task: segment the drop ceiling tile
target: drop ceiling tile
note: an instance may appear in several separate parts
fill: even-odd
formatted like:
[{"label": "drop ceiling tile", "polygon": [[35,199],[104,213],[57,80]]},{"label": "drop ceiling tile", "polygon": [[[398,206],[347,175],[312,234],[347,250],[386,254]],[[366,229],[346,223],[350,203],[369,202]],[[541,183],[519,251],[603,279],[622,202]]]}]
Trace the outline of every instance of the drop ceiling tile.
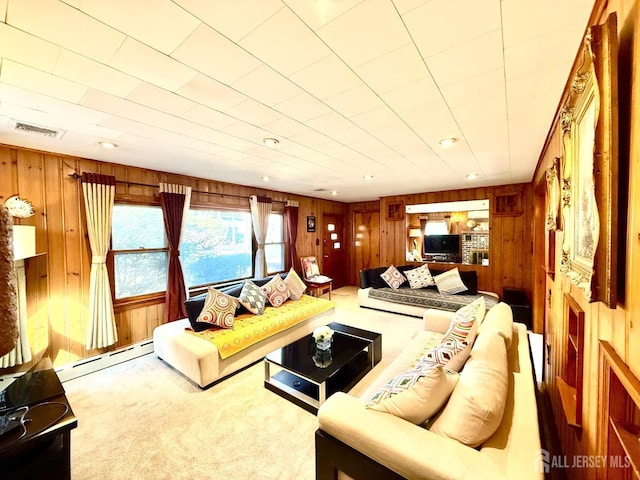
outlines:
[{"label": "drop ceiling tile", "polygon": [[128,74],[170,91],[176,91],[198,73],[193,69],[133,39],[128,37],[116,54],[109,63],[109,65]]},{"label": "drop ceiling tile", "polygon": [[273,121],[265,123],[261,126],[266,130],[275,134],[281,137],[288,138],[309,131],[309,130],[306,126],[299,122],[290,118],[283,116]]},{"label": "drop ceiling tile", "polygon": [[352,117],[359,114],[385,106],[378,96],[366,85],[359,85],[359,86],[346,91],[327,99],[323,102],[328,105],[338,112],[347,117]]},{"label": "drop ceiling tile", "polygon": [[8,0],[0,0],[0,22],[6,22],[6,16]]},{"label": "drop ceiling tile", "polygon": [[247,96],[269,106],[275,105],[302,93],[301,89],[281,74],[266,65],[262,65],[246,75],[232,84],[233,88]]},{"label": "drop ceiling tile", "polygon": [[124,98],[142,83],[140,80],[130,76],[115,69],[75,53],[68,50],[62,49],[59,56],[52,73],[59,76],[93,88],[101,90],[110,94]]},{"label": "drop ceiling tile", "polygon": [[238,152],[244,152],[247,150],[255,148],[256,143],[240,138],[231,136],[227,138],[222,140],[218,144],[227,148],[234,150]]},{"label": "drop ceiling tile", "polygon": [[282,116],[279,112],[251,99],[248,99],[228,110],[226,113],[235,118],[251,124],[260,126],[278,119]]},{"label": "drop ceiling tile", "polygon": [[307,93],[302,93],[274,106],[273,109],[298,121],[303,122],[312,118],[318,117],[331,111],[331,109],[315,98]]},{"label": "drop ceiling tile", "polygon": [[193,123],[146,106],[140,105],[130,101],[116,97],[94,89],[89,89],[82,99],[81,104],[89,108],[93,108],[110,114],[177,133],[182,133],[193,127]]},{"label": "drop ceiling tile", "polygon": [[221,130],[230,125],[237,122],[237,119],[227,114],[212,109],[202,105],[198,105],[181,116],[184,119],[209,128]]},{"label": "drop ceiling tile", "polygon": [[0,56],[31,67],[48,72],[52,71],[61,48],[51,43],[17,29],[4,23],[0,23]]},{"label": "drop ceiling tile", "polygon": [[446,103],[453,108],[456,106],[473,102],[479,99],[500,95],[505,96],[505,84],[504,69],[500,67],[495,69],[461,81],[443,86],[441,91]]},{"label": "drop ceiling tile", "polygon": [[328,1],[322,1],[310,2],[307,0],[283,0],[284,3],[311,29],[316,30],[330,22],[361,2],[363,0],[342,0],[338,2]]},{"label": "drop ceiling tile", "polygon": [[209,143],[214,144],[225,139],[230,136],[225,133],[211,128],[200,125],[196,125],[191,128],[185,131],[184,135],[188,136],[194,139],[198,139],[205,142]]},{"label": "drop ceiling tile", "polygon": [[74,103],[79,103],[81,99],[88,89],[87,87],[71,81],[60,78],[45,72],[4,59],[2,63],[2,68],[0,71],[0,81],[7,84],[17,86],[24,89]]},{"label": "drop ceiling tile", "polygon": [[214,1],[192,0],[175,0],[176,3],[230,39],[237,42],[265,21],[283,7],[281,0],[245,0],[241,1],[233,0],[218,0]]},{"label": "drop ceiling tile", "polygon": [[162,129],[116,116],[112,116],[101,123],[101,126],[118,131],[124,132],[151,140],[174,145],[185,146],[193,142],[193,139],[187,136],[178,134]]},{"label": "drop ceiling tile", "polygon": [[330,55],[289,76],[292,81],[317,98],[322,100],[361,85],[362,82],[353,71],[338,58],[334,55]]},{"label": "drop ceiling tile", "polygon": [[396,112],[403,112],[421,106],[429,104],[442,99],[441,93],[433,78],[429,77],[390,91],[385,93],[381,94],[382,99]]},{"label": "drop ceiling tile", "polygon": [[282,8],[242,39],[238,44],[283,75],[289,75],[329,55],[331,52],[323,42],[288,8]]},{"label": "drop ceiling tile", "polygon": [[394,124],[400,121],[396,114],[386,106],[382,106],[373,110],[368,111],[364,113],[350,117],[351,120],[365,130],[373,130]]},{"label": "drop ceiling tile", "polygon": [[141,83],[133,92],[126,97],[130,101],[151,107],[172,115],[181,116],[196,106],[196,103],[179,95],[172,93],[148,83]]},{"label": "drop ceiling tile", "polygon": [[[10,2],[7,15],[7,23],[21,30],[29,32],[43,39],[103,63],[108,63],[125,39],[124,34],[70,6],[63,3],[47,0],[22,0]],[[46,12],[46,14],[34,15],[34,12]]]},{"label": "drop ceiling tile", "polygon": [[178,90],[176,93],[193,101],[219,111],[224,112],[243,102],[247,98],[243,94],[203,74],[197,74],[194,78],[190,80]]},{"label": "drop ceiling tile", "polygon": [[487,34],[441,53],[427,58],[427,64],[432,75],[438,85],[442,86],[460,81],[498,68],[503,66],[503,56],[501,35],[500,30],[495,30]]},{"label": "drop ceiling tile", "polygon": [[229,85],[256,68],[262,64],[258,59],[207,25],[200,25],[170,56],[222,83]]},{"label": "drop ceiling tile", "polygon": [[348,120],[344,117],[333,111],[310,120],[306,122],[308,126],[315,129],[331,137],[331,133],[349,128],[353,126],[353,123]]},{"label": "drop ceiling tile", "polygon": [[307,130],[306,132],[299,134],[290,136],[289,138],[290,140],[307,146],[312,148],[331,142],[332,140],[331,138],[319,132],[312,130]]},{"label": "drop ceiling tile", "polygon": [[218,145],[201,140],[196,140],[186,145],[187,148],[196,150],[201,152],[213,154],[218,154],[223,152],[227,149]]},{"label": "drop ceiling tile", "polygon": [[443,101],[439,101],[426,105],[421,106],[403,113],[402,118],[416,133],[424,139],[437,137],[442,138],[458,135],[458,127],[452,114],[449,108]]},{"label": "drop ceiling tile", "polygon": [[333,21],[317,30],[318,35],[322,38],[333,51],[350,65],[354,67],[362,65],[404,45],[408,44],[411,40],[400,18],[391,2],[376,0],[362,2]]},{"label": "drop ceiling tile", "polygon": [[357,126],[352,127],[332,133],[332,138],[337,141],[346,145],[363,140],[370,138],[371,136],[368,132]]},{"label": "drop ceiling tile", "polygon": [[423,60],[418,51],[413,43],[401,47],[356,68],[356,72],[363,80],[368,85],[379,94],[393,90],[398,88],[421,80],[430,75]]},{"label": "drop ceiling tile", "polygon": [[432,0],[393,0],[394,5],[400,14],[403,15],[412,10]]},{"label": "drop ceiling tile", "polygon": [[465,12],[461,14],[453,14],[449,0],[432,0],[406,13],[402,17],[415,43],[424,57],[428,57],[445,51],[477,38],[487,33],[501,28],[500,0],[456,0],[455,12]]},{"label": "drop ceiling tile", "polygon": [[[129,0],[111,0],[107,2],[100,0],[83,0],[81,7],[82,11],[149,46],[166,54],[170,54],[199,24],[199,20],[169,0],[137,0],[133,2]],[[146,17],[150,21],[140,21]]]},{"label": "drop ceiling tile", "polygon": [[242,121],[239,121],[229,126],[225,127],[224,133],[251,141],[257,142],[261,142],[262,138],[269,136],[269,132],[261,128]]}]

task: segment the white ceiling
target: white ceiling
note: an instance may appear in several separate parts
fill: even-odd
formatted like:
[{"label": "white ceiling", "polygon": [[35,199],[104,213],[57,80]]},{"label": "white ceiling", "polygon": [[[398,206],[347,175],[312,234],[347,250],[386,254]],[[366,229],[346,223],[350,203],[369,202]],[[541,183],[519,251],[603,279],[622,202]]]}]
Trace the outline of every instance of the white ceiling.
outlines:
[{"label": "white ceiling", "polygon": [[[595,0],[0,0],[0,142],[99,160],[347,202],[376,199],[383,196],[530,181]],[[63,131],[56,139],[15,131],[15,121]],[[262,144],[263,137],[276,137],[280,142],[275,149]],[[444,137],[458,138],[453,146],[443,149],[438,142]],[[98,145],[104,139],[120,146],[110,151]],[[480,175],[472,182],[465,177],[470,172]]]}]

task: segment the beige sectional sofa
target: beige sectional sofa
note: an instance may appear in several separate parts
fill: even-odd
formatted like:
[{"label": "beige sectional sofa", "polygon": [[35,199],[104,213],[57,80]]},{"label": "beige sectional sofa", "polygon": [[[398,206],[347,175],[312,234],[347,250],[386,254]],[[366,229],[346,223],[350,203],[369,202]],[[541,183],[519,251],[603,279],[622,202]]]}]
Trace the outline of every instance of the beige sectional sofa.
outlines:
[{"label": "beige sectional sofa", "polygon": [[[539,462],[541,451],[535,386],[526,327],[513,321],[510,306],[500,303],[487,312],[479,328],[468,359],[462,368],[452,393],[442,409],[426,424],[418,425],[390,413],[373,410],[365,404],[385,382],[412,367],[424,352],[439,344],[450,325],[454,313],[428,309],[424,314],[424,328],[383,372],[369,389],[358,398],[345,393],[337,393],[328,399],[319,410],[316,437],[316,464],[318,480],[340,478],[367,479],[506,479],[541,480],[543,476]],[[482,439],[480,446],[474,444],[477,439]]]}]

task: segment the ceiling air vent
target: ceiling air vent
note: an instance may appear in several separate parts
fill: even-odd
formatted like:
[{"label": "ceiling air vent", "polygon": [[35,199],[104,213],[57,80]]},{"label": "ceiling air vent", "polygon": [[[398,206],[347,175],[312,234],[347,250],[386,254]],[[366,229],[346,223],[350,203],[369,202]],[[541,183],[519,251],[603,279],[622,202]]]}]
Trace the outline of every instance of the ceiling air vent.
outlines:
[{"label": "ceiling air vent", "polygon": [[316,192],[325,192],[328,190],[325,188],[317,188],[312,191]]},{"label": "ceiling air vent", "polygon": [[60,135],[60,131],[45,128],[32,125],[20,122],[16,122],[15,130],[22,132],[37,134],[52,138],[56,138]]}]

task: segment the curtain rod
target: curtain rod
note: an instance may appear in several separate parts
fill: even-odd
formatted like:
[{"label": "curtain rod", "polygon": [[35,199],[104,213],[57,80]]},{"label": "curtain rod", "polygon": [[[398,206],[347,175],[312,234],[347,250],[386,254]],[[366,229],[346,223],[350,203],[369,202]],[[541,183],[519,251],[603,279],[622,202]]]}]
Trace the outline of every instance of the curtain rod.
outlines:
[{"label": "curtain rod", "polygon": [[[192,189],[192,193],[196,193],[214,195],[218,195],[222,197],[228,197],[246,199],[250,197],[241,195],[224,193],[203,191]],[[120,180],[116,180],[116,184],[117,183],[128,185],[145,187],[154,188],[158,188],[158,185],[147,184],[143,183],[127,181]],[[76,180],[82,178],[82,175],[75,172],[68,175]],[[285,201],[271,199],[273,203],[281,203],[285,204]]]}]

